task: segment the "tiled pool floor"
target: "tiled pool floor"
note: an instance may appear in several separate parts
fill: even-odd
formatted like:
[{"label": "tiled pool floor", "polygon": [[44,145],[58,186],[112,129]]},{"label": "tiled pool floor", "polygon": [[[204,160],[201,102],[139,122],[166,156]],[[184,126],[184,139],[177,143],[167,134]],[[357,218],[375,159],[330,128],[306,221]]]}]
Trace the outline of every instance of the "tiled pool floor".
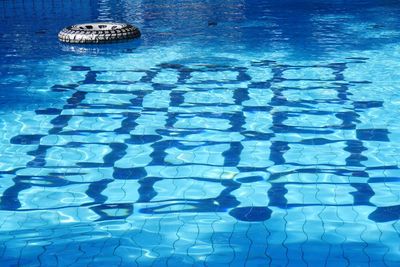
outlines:
[{"label": "tiled pool floor", "polygon": [[374,266],[393,265],[398,261],[398,230],[399,208],[397,155],[399,149],[391,140],[391,131],[367,116],[385,107],[383,101],[354,97],[355,90],[370,81],[346,79],[346,72],[365,63],[368,58],[349,58],[341,62],[311,65],[289,65],[269,60],[252,61],[245,65],[214,64],[206,59],[200,60],[166,62],[150,68],[107,71],[86,66],[70,66],[71,77],[78,77],[74,83],[52,85],[50,90],[67,98],[62,108],[42,108],[2,123],[8,134],[18,127],[18,134],[3,139],[2,150],[9,155],[1,164],[2,188],[0,225],[3,232],[0,245],[5,264],[17,261],[23,266],[86,265],[106,262],[128,266],[135,264],[159,266],[185,264],[218,266],[230,264],[234,266],[249,265],[347,265],[357,258],[357,264]]},{"label": "tiled pool floor", "polygon": [[[398,1],[242,0],[205,1],[193,0],[86,0],[32,1],[15,0],[0,2],[0,267],[63,266],[179,266],[291,266],[296,267],[343,266],[400,267],[400,109],[400,25]],[[64,45],[57,41],[57,33],[65,26],[90,21],[124,21],[138,26],[142,32],[141,38],[132,42],[95,46]]]}]

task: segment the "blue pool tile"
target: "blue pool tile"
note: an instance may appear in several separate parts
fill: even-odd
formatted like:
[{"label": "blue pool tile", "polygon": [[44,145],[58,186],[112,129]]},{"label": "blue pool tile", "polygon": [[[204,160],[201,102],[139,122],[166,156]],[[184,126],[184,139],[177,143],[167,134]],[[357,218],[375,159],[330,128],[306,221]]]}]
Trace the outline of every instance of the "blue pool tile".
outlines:
[{"label": "blue pool tile", "polygon": [[272,211],[266,207],[238,207],[240,208],[235,208],[230,211],[229,214],[239,220],[244,221],[264,221],[270,218]]},{"label": "blue pool tile", "polygon": [[[30,42],[24,39],[12,46],[0,42],[0,55],[7,55],[0,69],[0,79],[2,84],[0,122],[0,257],[4,266],[94,266],[365,266],[397,266],[399,227],[397,140],[398,136],[396,83],[399,78],[395,71],[398,67],[396,4],[362,3],[340,3],[343,8],[331,10],[337,2],[312,4],[266,1],[242,1],[206,3],[195,0],[177,2],[173,12],[165,12],[170,6],[157,1],[126,7],[116,0],[89,7],[84,1],[72,0],[68,3],[41,3],[35,6],[18,0],[5,2],[0,21],[20,27],[5,28],[5,36],[17,38],[16,31],[25,31],[23,19],[15,23],[8,13],[23,9],[26,14],[41,7],[29,20],[44,16],[49,25],[46,29],[34,29],[43,39],[35,39],[35,46],[20,47]],[[143,30],[142,39],[132,42],[100,46],[61,45],[53,38],[58,29],[78,18],[86,21],[121,18],[138,24]],[[373,25],[360,20],[357,12],[365,13],[367,5],[370,22],[392,18],[388,24]],[[180,14],[181,25],[164,23]],[[379,40],[392,47],[369,46]],[[209,19],[203,10],[213,10],[215,18]],[[32,49],[43,54],[18,55]],[[382,18],[378,10],[390,11]],[[44,7],[51,4],[56,6],[50,11]],[[69,8],[71,3],[79,4],[79,8]],[[18,38],[31,35],[18,33]],[[20,98],[28,99],[19,106]],[[60,20],[51,20],[55,13]],[[109,3],[113,7],[102,10]]]},{"label": "blue pool tile", "polygon": [[388,136],[389,132],[387,129],[358,129],[357,132],[357,138],[361,140],[374,141],[379,141],[388,142],[389,140]]}]

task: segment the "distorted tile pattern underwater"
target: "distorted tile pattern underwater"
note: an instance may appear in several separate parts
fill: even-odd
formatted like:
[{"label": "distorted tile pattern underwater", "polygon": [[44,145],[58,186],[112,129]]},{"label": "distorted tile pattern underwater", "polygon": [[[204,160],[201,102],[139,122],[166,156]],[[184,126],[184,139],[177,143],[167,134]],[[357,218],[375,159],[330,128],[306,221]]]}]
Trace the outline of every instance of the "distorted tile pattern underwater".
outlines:
[{"label": "distorted tile pattern underwater", "polygon": [[[373,1],[369,0],[267,0],[85,0],[14,0],[0,2],[0,266],[274,266],[400,266],[400,173],[398,160],[400,153],[399,89],[400,75],[400,2],[396,0]],[[133,24],[141,29],[141,38],[131,42],[97,46],[73,46],[59,43],[56,36],[65,26],[92,21],[119,21]]]},{"label": "distorted tile pattern underwater", "polygon": [[272,60],[255,60],[245,66],[229,59],[224,60],[190,59],[163,63],[147,69],[105,70],[88,66],[70,66],[71,77],[84,77],[68,84],[53,84],[51,92],[69,96],[62,108],[39,108],[27,119],[31,123],[2,143],[4,151],[12,151],[14,156],[3,160],[0,166],[1,181],[0,226],[3,232],[0,241],[0,254],[4,264],[27,266],[90,266],[95,264],[155,266],[199,265],[214,266],[334,266],[395,266],[399,259],[399,168],[395,157],[399,148],[393,143],[390,129],[375,124],[365,117],[366,113],[381,109],[386,104],[381,100],[353,97],[354,91],[371,81],[346,79],[345,71],[360,68],[369,58],[355,57],[327,64],[292,65]]}]

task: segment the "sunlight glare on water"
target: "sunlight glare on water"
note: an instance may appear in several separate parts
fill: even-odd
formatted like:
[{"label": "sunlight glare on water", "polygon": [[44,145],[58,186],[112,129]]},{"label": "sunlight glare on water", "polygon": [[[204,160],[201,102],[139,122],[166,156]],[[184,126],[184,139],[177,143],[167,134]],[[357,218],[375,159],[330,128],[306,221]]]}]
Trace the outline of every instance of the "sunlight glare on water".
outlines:
[{"label": "sunlight glare on water", "polygon": [[[0,2],[0,266],[357,266],[398,266],[400,262],[400,175],[398,159],[400,152],[399,94],[400,40],[399,1],[249,0],[206,1],[194,0],[94,0],[28,1],[17,0]],[[57,34],[64,26],[93,21],[119,21],[133,24],[141,29],[142,38],[128,42],[99,45],[67,45],[57,41]]]}]

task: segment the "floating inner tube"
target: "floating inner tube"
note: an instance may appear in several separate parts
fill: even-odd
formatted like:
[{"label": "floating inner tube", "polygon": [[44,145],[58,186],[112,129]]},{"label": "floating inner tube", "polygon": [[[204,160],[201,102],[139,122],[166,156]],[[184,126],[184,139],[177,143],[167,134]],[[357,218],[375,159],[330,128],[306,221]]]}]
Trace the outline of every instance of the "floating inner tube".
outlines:
[{"label": "floating inner tube", "polygon": [[58,37],[61,42],[72,43],[105,43],[137,38],[141,35],[139,29],[131,25],[122,23],[89,23],[85,24],[79,24],[71,26],[65,28],[59,32]]}]

